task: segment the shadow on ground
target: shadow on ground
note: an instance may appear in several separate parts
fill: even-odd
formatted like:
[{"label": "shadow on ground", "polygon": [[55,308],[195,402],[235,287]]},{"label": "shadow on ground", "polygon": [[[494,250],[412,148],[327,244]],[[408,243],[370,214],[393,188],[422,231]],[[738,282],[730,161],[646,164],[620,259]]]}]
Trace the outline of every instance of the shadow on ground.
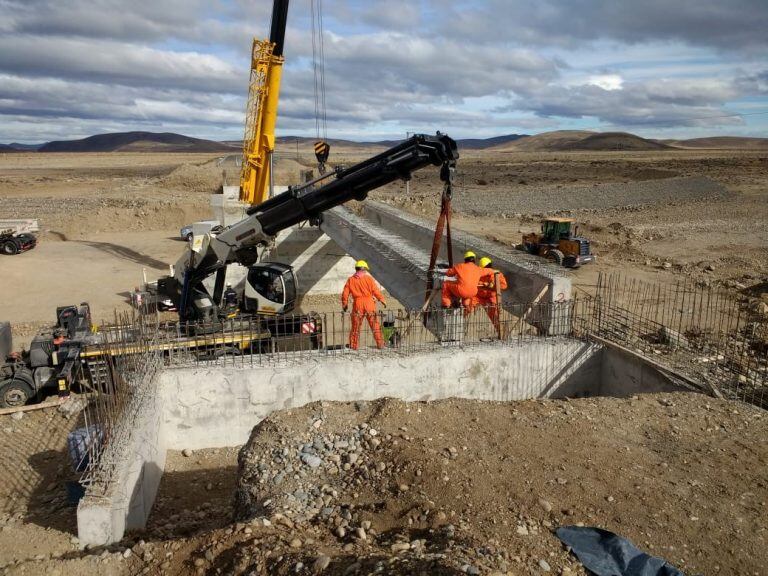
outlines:
[{"label": "shadow on ground", "polygon": [[169,267],[166,263],[127,247],[107,242],[85,241],[78,241],[78,242],[119,258],[125,260],[148,266],[155,269],[161,270],[165,270]]},{"label": "shadow on ground", "polygon": [[158,493],[147,523],[145,538],[156,539],[183,537],[228,526],[233,520],[233,505],[237,474],[237,466],[225,466],[183,471],[167,471],[163,474]]}]

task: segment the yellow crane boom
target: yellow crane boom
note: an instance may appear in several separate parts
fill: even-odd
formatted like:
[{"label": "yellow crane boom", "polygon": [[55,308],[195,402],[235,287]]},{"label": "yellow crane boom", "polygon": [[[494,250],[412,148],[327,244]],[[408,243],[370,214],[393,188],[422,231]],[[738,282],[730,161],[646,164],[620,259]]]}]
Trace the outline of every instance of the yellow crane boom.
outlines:
[{"label": "yellow crane boom", "polygon": [[289,0],[274,0],[271,29],[269,40],[254,39],[252,47],[250,81],[243,148],[243,155],[240,179],[240,200],[252,204],[259,204],[268,199],[271,182],[271,160],[275,145],[275,133],[282,69],[284,61],[283,50]]}]

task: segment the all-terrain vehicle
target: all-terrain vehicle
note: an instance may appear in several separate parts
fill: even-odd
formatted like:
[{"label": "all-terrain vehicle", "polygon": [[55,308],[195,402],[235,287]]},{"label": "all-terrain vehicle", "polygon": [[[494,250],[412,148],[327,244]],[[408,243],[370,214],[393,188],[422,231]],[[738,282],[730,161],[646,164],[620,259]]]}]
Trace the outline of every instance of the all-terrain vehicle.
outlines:
[{"label": "all-terrain vehicle", "polygon": [[543,221],[540,234],[534,232],[523,235],[521,248],[529,253],[545,257],[549,260],[563,266],[574,268],[586,263],[594,261],[595,257],[591,252],[590,241],[586,238],[578,235],[578,226],[574,226],[574,220],[570,218],[550,218]]},{"label": "all-terrain vehicle", "polygon": [[6,255],[15,255],[19,253],[33,249],[37,243],[37,239],[33,234],[27,233],[17,233],[12,229],[0,230],[0,253]]}]

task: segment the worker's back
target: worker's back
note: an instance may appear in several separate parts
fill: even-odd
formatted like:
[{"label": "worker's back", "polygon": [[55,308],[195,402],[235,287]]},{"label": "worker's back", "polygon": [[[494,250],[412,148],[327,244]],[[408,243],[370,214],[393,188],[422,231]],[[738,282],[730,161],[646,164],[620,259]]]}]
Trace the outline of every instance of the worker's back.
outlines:
[{"label": "worker's back", "polygon": [[458,284],[462,286],[471,286],[476,287],[482,277],[492,274],[488,269],[481,268],[473,262],[463,262],[455,265],[451,268],[447,270],[446,274],[450,276],[455,276]]},{"label": "worker's back", "polygon": [[383,297],[377,283],[369,273],[362,271],[358,271],[348,279],[344,289],[345,297],[351,295],[355,301],[360,300],[368,300],[374,297],[383,302]]}]

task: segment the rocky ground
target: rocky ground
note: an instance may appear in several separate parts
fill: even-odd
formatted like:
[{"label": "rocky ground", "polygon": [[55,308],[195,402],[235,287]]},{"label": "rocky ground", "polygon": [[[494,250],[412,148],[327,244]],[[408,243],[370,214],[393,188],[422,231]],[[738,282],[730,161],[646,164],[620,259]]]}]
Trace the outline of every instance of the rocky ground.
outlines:
[{"label": "rocky ground", "polygon": [[768,504],[768,416],[753,406],[690,394],[661,394],[622,399],[543,400],[507,403],[451,400],[429,403],[406,403],[394,400],[348,403],[315,403],[298,410],[276,412],[256,427],[246,447],[171,453],[148,527],[109,547],[81,550],[74,534],[74,514],[61,485],[73,476],[62,439],[78,420],[53,408],[19,417],[1,416],[4,460],[3,527],[0,531],[0,572],[7,574],[195,574],[467,574],[500,575],[587,574],[577,560],[558,542],[553,530],[562,525],[600,526],[626,537],[647,552],[664,558],[688,574],[763,575],[767,564],[765,515]]},{"label": "rocky ground", "polygon": [[407,403],[391,400],[353,404],[316,403],[299,410],[278,412],[257,426],[248,444],[240,453],[234,512],[239,523],[211,534],[180,564],[191,573],[272,574],[314,573],[343,574],[585,574],[578,562],[559,543],[552,531],[560,525],[600,526],[628,537],[640,547],[671,562],[690,574],[765,574],[767,529],[763,521],[768,495],[766,413],[749,406],[682,394],[635,398],[495,403],[454,400],[431,403]]}]

